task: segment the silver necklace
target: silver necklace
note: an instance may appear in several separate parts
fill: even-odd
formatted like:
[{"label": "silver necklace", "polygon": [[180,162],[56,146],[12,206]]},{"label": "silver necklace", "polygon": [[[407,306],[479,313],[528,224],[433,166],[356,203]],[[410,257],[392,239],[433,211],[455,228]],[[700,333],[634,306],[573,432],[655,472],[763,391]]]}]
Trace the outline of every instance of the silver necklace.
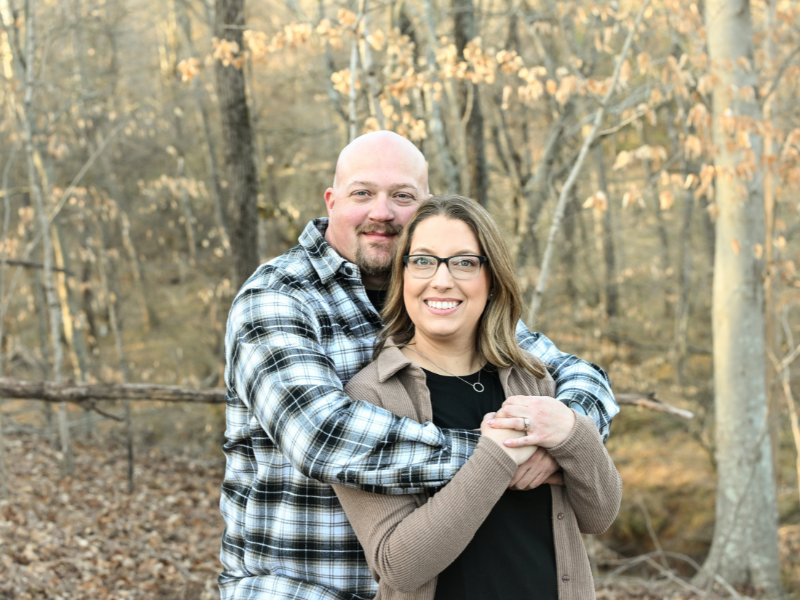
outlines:
[{"label": "silver necklace", "polygon": [[409,350],[421,356],[438,368],[452,376],[457,378],[467,384],[471,386],[475,391],[479,393],[483,392],[485,388],[480,382],[481,373],[482,369],[478,371],[478,381],[473,384],[443,368],[426,356],[413,349],[408,346],[404,346]]}]

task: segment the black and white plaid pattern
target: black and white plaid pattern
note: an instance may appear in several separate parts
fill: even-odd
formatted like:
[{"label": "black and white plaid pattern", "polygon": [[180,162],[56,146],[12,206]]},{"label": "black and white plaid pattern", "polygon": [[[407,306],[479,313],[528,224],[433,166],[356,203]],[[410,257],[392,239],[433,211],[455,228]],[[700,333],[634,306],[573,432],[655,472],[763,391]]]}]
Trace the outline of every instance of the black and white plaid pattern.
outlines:
[{"label": "black and white plaid pattern", "polygon": [[[225,569],[219,580],[222,599],[252,599],[354,600],[373,597],[378,590],[356,537],[329,483],[338,483],[386,494],[412,493],[444,486],[473,452],[478,435],[475,431],[446,430],[398,417],[366,402],[353,401],[342,392],[345,383],[370,361],[374,339],[382,325],[364,290],[358,267],[338,255],[323,239],[327,219],[315,219],[304,229],[298,246],[259,268],[238,293],[229,315],[226,338],[227,423],[225,451],[227,463],[220,508],[226,523],[220,556]],[[521,324],[518,333],[521,345],[550,365],[560,400],[576,403],[594,418],[604,438],[617,408],[605,373],[596,366],[560,352],[544,335],[529,332]]]}]

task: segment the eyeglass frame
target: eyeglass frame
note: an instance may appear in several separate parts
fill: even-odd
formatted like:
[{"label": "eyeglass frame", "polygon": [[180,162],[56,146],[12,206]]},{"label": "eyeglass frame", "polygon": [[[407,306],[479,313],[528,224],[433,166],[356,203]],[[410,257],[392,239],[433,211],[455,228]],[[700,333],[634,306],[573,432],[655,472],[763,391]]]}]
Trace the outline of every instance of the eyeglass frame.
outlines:
[{"label": "eyeglass frame", "polygon": [[[429,277],[425,277],[413,275],[409,269],[409,275],[414,278],[425,279],[433,278],[438,271],[442,263],[445,264],[451,276],[455,279],[462,280],[466,280],[474,278],[480,275],[483,264],[489,262],[489,257],[477,255],[461,254],[443,258],[428,254],[415,254],[411,255],[403,255],[402,258],[404,266],[408,271],[408,262],[411,257],[426,257],[435,259],[438,263]],[[458,277],[450,270],[449,260],[458,257],[464,257],[475,258],[479,260],[478,270],[476,274],[470,277]]]}]

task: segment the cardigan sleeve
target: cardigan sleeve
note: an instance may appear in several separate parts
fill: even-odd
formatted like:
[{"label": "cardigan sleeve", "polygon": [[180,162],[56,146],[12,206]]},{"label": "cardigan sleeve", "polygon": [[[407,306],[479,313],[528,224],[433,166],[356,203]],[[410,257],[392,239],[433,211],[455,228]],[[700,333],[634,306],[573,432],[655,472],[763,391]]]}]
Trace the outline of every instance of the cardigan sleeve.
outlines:
[{"label": "cardigan sleeve", "polygon": [[566,492],[582,533],[601,534],[613,523],[619,509],[622,493],[622,483],[621,478],[613,462],[605,448],[593,420],[589,417],[576,413],[576,422],[572,432],[564,442],[548,450],[563,470]]},{"label": "cardigan sleeve", "polygon": [[[425,502],[426,496],[391,496],[375,494],[337,485],[333,487],[365,551],[368,562],[377,580],[386,580],[388,586],[403,592],[413,591],[435,577],[459,556],[505,491],[517,468],[515,463],[495,441],[482,437],[469,460],[448,484]],[[426,503],[416,506],[419,501]]]},{"label": "cardigan sleeve", "polygon": [[[430,498],[420,494],[413,496],[381,495],[339,485],[333,487],[360,542],[364,548],[367,560],[376,580],[385,580],[389,586],[403,592],[413,591],[434,578],[460,555],[506,489],[516,471],[516,464],[496,442],[482,437],[472,455],[449,483]],[[359,398],[391,410],[400,403],[387,389],[376,382],[371,385],[348,386],[347,392],[357,393]]]}]

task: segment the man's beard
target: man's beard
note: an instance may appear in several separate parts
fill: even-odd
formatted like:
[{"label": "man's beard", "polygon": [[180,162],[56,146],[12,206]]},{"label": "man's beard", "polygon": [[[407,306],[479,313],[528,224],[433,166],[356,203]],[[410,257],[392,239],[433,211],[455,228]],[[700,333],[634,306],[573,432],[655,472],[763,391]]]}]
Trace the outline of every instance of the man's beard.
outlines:
[{"label": "man's beard", "polygon": [[[388,277],[391,272],[392,263],[395,256],[397,235],[401,232],[402,227],[390,224],[382,225],[365,225],[356,229],[357,239],[355,258],[362,274],[371,277]],[[396,235],[385,242],[378,242],[368,243],[361,238],[361,234],[368,233],[378,231]]]}]

